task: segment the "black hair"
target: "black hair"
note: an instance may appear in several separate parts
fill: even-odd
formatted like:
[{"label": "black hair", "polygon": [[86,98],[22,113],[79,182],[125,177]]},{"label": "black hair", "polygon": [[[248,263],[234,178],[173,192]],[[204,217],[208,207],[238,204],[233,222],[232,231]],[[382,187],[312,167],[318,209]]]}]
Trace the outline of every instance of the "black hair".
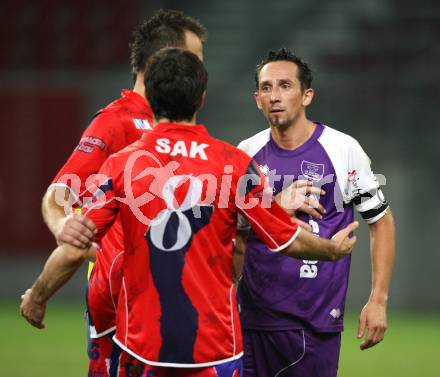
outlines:
[{"label": "black hair", "polygon": [[202,42],[206,41],[207,35],[207,30],[200,22],[193,18],[184,14],[183,12],[175,10],[165,10],[161,9],[151,17],[143,21],[133,33],[133,39],[130,44],[132,72],[135,75],[140,72],[144,72],[148,59],[156,52],[162,48],[167,47],[183,47],[185,44],[185,31],[190,31],[199,37]]},{"label": "black hair", "polygon": [[208,74],[203,64],[196,55],[186,50],[180,48],[170,47],[161,50],[153,55],[148,62],[144,81],[146,89],[146,95],[156,119],[164,117],[172,121],[190,121],[201,105],[203,93],[206,91],[208,78]]},{"label": "black hair", "polygon": [[310,88],[313,79],[311,70],[309,66],[302,59],[295,55],[293,53],[290,49],[286,48],[280,48],[278,51],[270,50],[267,55],[261,62],[257,64],[255,74],[255,79],[257,90],[259,86],[259,75],[263,67],[269,63],[279,61],[286,61],[291,62],[297,65],[298,69],[298,78],[300,82],[302,93],[305,90]]}]

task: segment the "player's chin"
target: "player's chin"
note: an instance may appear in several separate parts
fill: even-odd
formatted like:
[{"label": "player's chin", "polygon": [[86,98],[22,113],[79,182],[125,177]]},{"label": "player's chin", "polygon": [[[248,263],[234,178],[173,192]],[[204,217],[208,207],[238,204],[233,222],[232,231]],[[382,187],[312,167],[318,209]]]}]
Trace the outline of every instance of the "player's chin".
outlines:
[{"label": "player's chin", "polygon": [[286,119],[280,115],[271,114],[269,118],[271,124],[275,127],[279,128],[283,127],[287,125]]},{"label": "player's chin", "polygon": [[279,116],[273,115],[272,114],[269,118],[271,124],[276,127],[280,127],[282,125],[280,121]]}]

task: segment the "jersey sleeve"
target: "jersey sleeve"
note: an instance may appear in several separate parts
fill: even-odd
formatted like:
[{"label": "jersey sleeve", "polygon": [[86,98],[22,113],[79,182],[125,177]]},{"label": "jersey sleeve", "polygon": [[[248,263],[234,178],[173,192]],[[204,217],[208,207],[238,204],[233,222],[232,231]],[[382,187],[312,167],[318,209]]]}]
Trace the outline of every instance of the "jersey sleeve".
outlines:
[{"label": "jersey sleeve", "polygon": [[249,224],[257,235],[266,245],[272,252],[278,252],[286,247],[295,240],[300,230],[297,224],[293,223],[288,215],[273,199],[273,193],[265,177],[254,160],[249,159],[247,167],[244,174],[237,178],[236,197],[236,204],[240,213]]},{"label": "jersey sleeve", "polygon": [[348,173],[347,188],[350,200],[353,202],[354,206],[368,224],[372,224],[384,216],[389,206],[385,198],[378,182],[371,169],[371,161],[358,142],[355,142],[348,153]]},{"label": "jersey sleeve", "polygon": [[76,199],[81,199],[88,191],[88,195],[93,194],[87,187],[95,182],[93,175],[97,173],[106,159],[113,153],[117,152],[124,144],[125,134],[117,113],[105,111],[95,116],[89,126],[84,132],[77,146],[65,164],[58,173],[52,182],[51,187],[61,186],[68,187]]},{"label": "jersey sleeve", "polygon": [[114,181],[113,159],[109,158],[103,165],[98,174],[95,175],[94,182],[90,185],[95,188],[93,196],[83,205],[83,213],[94,222],[98,230],[98,233],[95,238],[95,242],[99,242],[113,223],[119,210],[117,199],[115,192]]}]

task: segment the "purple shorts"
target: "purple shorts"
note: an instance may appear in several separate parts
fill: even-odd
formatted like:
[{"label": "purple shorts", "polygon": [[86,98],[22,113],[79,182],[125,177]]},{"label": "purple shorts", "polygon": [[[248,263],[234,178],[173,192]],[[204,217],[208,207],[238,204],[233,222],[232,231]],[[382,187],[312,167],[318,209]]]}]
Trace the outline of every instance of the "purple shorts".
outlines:
[{"label": "purple shorts", "polygon": [[244,373],[242,377],[336,377],[337,373],[341,339],[341,333],[317,333],[307,330],[262,331],[258,330],[243,330],[244,357],[243,362]]}]

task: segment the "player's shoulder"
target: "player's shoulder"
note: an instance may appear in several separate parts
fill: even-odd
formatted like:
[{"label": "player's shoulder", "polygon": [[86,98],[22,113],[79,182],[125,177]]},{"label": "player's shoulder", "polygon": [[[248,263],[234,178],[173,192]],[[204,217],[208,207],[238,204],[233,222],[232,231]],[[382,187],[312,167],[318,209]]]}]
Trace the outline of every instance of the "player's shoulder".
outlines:
[{"label": "player's shoulder", "polygon": [[[96,113],[95,117],[108,117],[124,115],[127,113],[138,110],[136,106],[140,100],[134,96],[139,96],[132,91],[123,89],[120,97],[114,100],[101,109]],[[144,107],[148,109],[146,102]]]},{"label": "player's shoulder", "polygon": [[351,150],[356,149],[360,146],[359,142],[353,137],[350,135],[341,131],[335,129],[326,125],[324,125],[323,131],[318,140],[324,147],[326,149],[330,149],[337,148],[341,151],[347,151],[347,152]]},{"label": "player's shoulder", "polygon": [[141,127],[136,124],[136,119],[131,118],[129,99],[126,97],[122,96],[109,104],[95,113],[90,122],[88,128],[95,130],[112,130],[112,132],[125,132],[122,130],[127,129],[127,125],[130,129],[134,127],[141,129],[147,129],[151,128],[150,126],[146,127]]},{"label": "player's shoulder", "polygon": [[130,129],[134,128],[140,130],[148,130],[152,129],[153,119],[154,116],[151,108],[147,101],[139,94],[131,90],[124,89],[121,93],[121,97],[115,100],[99,111],[96,116],[102,120],[119,123],[125,127]]},{"label": "player's shoulder", "polygon": [[247,154],[252,157],[256,155],[270,140],[270,128],[267,128],[248,138],[240,142],[237,147],[238,148],[243,151]]},{"label": "player's shoulder", "polygon": [[225,141],[219,139],[211,135],[207,135],[203,137],[204,141],[204,142],[208,143],[211,147],[212,146],[215,151],[224,150],[230,151],[234,151],[238,148],[235,147],[231,144]]},{"label": "player's shoulder", "polygon": [[119,162],[125,160],[126,160],[135,152],[139,150],[145,149],[145,142],[141,139],[140,139],[136,141],[123,148],[110,156],[109,159],[113,159],[114,161]]},{"label": "player's shoulder", "polygon": [[121,91],[121,93],[120,97],[116,99],[111,102],[100,111],[111,112],[115,112],[120,111],[127,107],[129,104],[133,102],[133,92],[125,89]]},{"label": "player's shoulder", "polygon": [[98,111],[95,115],[95,119],[101,119],[105,118],[105,119],[118,117],[123,114],[126,110],[127,104],[127,99],[123,97],[121,97],[113,101],[103,108]]},{"label": "player's shoulder", "polygon": [[213,151],[212,155],[215,156],[219,164],[230,164],[228,163],[236,164],[240,164],[241,162],[249,160],[251,158],[242,150],[238,149],[238,147],[231,144],[225,141],[216,138],[212,136],[208,136],[205,140],[209,145],[213,147]]},{"label": "player's shoulder", "polygon": [[101,109],[95,113],[89,123],[88,128],[97,129],[95,128],[102,129],[107,129],[115,125],[115,123],[120,123],[120,111],[116,108],[109,108],[108,106],[102,109]]},{"label": "player's shoulder", "polygon": [[144,145],[140,139],[131,144],[116,152],[111,154],[105,161],[105,168],[106,174],[110,174],[114,179],[116,179],[124,174],[125,169],[129,166],[129,162],[131,155],[135,160],[139,157],[134,153],[143,149]]}]

